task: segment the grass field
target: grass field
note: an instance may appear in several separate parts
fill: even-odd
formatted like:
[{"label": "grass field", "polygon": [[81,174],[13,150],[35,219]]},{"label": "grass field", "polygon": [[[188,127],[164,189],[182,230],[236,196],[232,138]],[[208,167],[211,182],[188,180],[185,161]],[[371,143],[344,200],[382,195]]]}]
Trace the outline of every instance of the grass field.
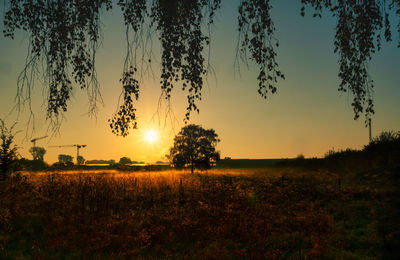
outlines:
[{"label": "grass field", "polygon": [[0,259],[67,259],[86,258],[105,259],[124,258],[159,259],[386,259],[400,259],[399,204],[400,200],[398,170],[356,173],[335,172],[324,170],[307,170],[295,167],[272,167],[241,169],[216,169],[191,175],[188,171],[152,171],[120,172],[116,170],[42,172],[15,174],[0,190]]}]

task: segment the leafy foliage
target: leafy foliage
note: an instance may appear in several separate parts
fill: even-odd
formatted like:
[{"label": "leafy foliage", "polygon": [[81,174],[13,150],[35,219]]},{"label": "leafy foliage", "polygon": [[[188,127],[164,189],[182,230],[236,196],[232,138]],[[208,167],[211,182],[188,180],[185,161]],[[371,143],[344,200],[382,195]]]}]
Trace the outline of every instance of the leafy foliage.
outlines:
[{"label": "leafy foliage", "polygon": [[[180,80],[182,84],[182,90],[187,91],[188,105],[184,121],[188,120],[192,111],[199,111],[198,102],[201,98],[204,77],[207,73],[208,69],[204,55],[204,47],[210,44],[210,26],[213,22],[215,12],[220,9],[221,0],[118,0],[117,4],[122,10],[126,28],[127,52],[121,79],[123,95],[123,102],[109,121],[112,131],[117,135],[126,136],[131,128],[137,128],[135,102],[139,97],[140,89],[138,77],[149,68],[152,57],[151,42],[155,31],[159,38],[162,49],[160,82],[162,94],[168,101],[173,89]],[[19,75],[17,91],[20,103],[30,98],[34,75],[39,71],[39,65],[44,64],[44,77],[48,83],[47,108],[47,116],[52,119],[58,119],[59,114],[67,110],[67,105],[75,85],[88,90],[90,102],[90,112],[94,112],[99,95],[95,67],[95,56],[100,37],[100,15],[103,10],[110,10],[113,6],[112,0],[81,1],[75,0],[57,1],[8,0],[4,20],[4,35],[13,39],[16,28],[28,33],[30,45],[25,70]],[[315,12],[313,17],[321,17],[324,10],[330,13],[337,19],[336,33],[334,41],[335,51],[339,56],[339,74],[340,80],[339,91],[350,93],[353,97],[354,118],[357,119],[363,112],[368,120],[374,112],[373,103],[373,82],[368,72],[368,64],[374,53],[380,50],[382,34],[386,41],[392,41],[389,17],[391,11],[400,16],[400,0],[300,0],[303,6],[299,14],[305,15],[305,7],[310,6]],[[249,60],[256,63],[259,69],[258,79],[258,92],[263,97],[276,92],[278,80],[285,77],[278,67],[276,50],[279,41],[274,37],[275,27],[271,17],[272,7],[271,1],[241,0],[238,9],[238,28],[239,34],[238,55],[246,64]],[[142,60],[138,66],[137,56]],[[400,34],[400,22],[397,28]],[[55,120],[55,127],[60,122]]]},{"label": "leafy foliage", "polygon": [[116,113],[112,119],[109,119],[111,129],[114,134],[123,136],[124,138],[129,133],[129,129],[130,129],[132,125],[134,129],[137,128],[136,115],[135,113],[136,109],[134,108],[132,94],[136,101],[139,96],[139,85],[137,80],[133,76],[135,69],[132,68],[128,71],[123,73],[123,78],[121,79],[123,86],[123,104],[119,107],[119,111]]},{"label": "leafy foliage", "polygon": [[16,160],[18,155],[17,151],[17,147],[14,143],[15,132],[14,131],[15,124],[8,128],[6,126],[4,121],[0,119],[0,139],[1,143],[0,146],[0,177],[4,180],[10,173]]},{"label": "leafy foliage", "polygon": [[381,163],[385,169],[389,166],[400,166],[400,132],[388,131],[383,131],[381,134],[374,138],[369,144],[364,147],[364,150],[367,154],[369,158],[379,158]]},{"label": "leafy foliage", "polygon": [[31,147],[29,151],[31,154],[33,158],[33,160],[38,160],[42,161],[44,160],[44,156],[46,153],[46,149],[42,147],[34,146],[35,147]]},{"label": "leafy foliage", "polygon": [[389,148],[394,146],[399,145],[400,139],[400,132],[388,131],[383,131],[368,144],[364,149],[366,150],[371,149],[375,149],[372,147],[379,146],[384,146],[385,148]]},{"label": "leafy foliage", "polygon": [[69,155],[59,154],[58,157],[58,162],[60,165],[67,166],[73,165],[73,157]]},{"label": "leafy foliage", "polygon": [[126,157],[122,157],[121,159],[120,157],[119,164],[123,165],[132,164],[132,162],[130,158]]},{"label": "leafy foliage", "polygon": [[79,156],[78,155],[77,160],[78,165],[83,165],[85,162],[86,161],[83,156]]},{"label": "leafy foliage", "polygon": [[91,104],[90,109],[92,113],[95,109],[98,96],[98,87],[95,68],[95,55],[100,35],[100,20],[99,16],[102,9],[111,9],[111,0],[81,1],[74,0],[62,1],[51,0],[51,1],[10,0],[8,10],[5,15],[4,24],[4,36],[14,38],[15,29],[22,29],[28,33],[30,45],[25,69],[20,75],[18,81],[18,97],[22,103],[24,90],[29,94],[33,83],[32,76],[41,64],[45,66],[43,70],[45,80],[48,84],[47,99],[47,117],[53,119],[58,118],[60,113],[67,111],[67,103],[71,96],[74,82],[81,88],[87,90]]},{"label": "leafy foliage", "polygon": [[[176,81],[182,81],[182,90],[188,90],[188,105],[185,117],[188,121],[192,111],[200,112],[195,102],[201,99],[201,92],[203,85],[203,75],[207,73],[203,53],[204,45],[208,45],[210,41],[209,36],[205,36],[202,30],[205,18],[208,18],[207,25],[213,24],[213,15],[220,5],[220,0],[197,0],[193,1],[175,0],[161,0],[153,1],[148,11],[145,1],[118,1],[123,12],[127,29],[127,36],[128,48],[121,80],[123,87],[123,102],[118,111],[110,121],[110,126],[113,132],[118,135],[126,136],[131,127],[136,128],[136,116],[133,101],[139,99],[139,83],[137,79],[136,50],[143,44],[141,34],[147,15],[151,21],[150,27],[154,26],[159,33],[159,38],[162,48],[161,64],[162,68],[160,83],[163,97],[169,100]],[[134,42],[130,42],[129,33],[132,29]],[[137,45],[132,48],[132,44]]]},{"label": "leafy foliage", "polygon": [[250,51],[250,60],[254,61],[259,67],[260,72],[257,78],[259,87],[258,92],[263,98],[267,98],[268,91],[274,94],[277,90],[276,85],[278,79],[284,79],[285,77],[279,69],[276,60],[277,55],[274,48],[280,46],[277,40],[274,36],[275,27],[270,15],[272,7],[269,0],[265,1],[251,0],[240,1],[238,23],[239,29],[239,41],[241,42],[240,53],[244,61],[247,62],[247,51]]},{"label": "leafy foliage", "polygon": [[192,1],[176,0],[175,1],[165,0],[153,1],[151,18],[160,32],[160,39],[163,50],[162,55],[161,89],[168,100],[174,85],[174,81],[183,80],[183,85],[182,90],[188,90],[188,106],[186,116],[187,121],[192,110],[199,111],[195,101],[201,99],[201,91],[203,84],[203,76],[206,72],[204,64],[204,60],[202,52],[205,44],[209,44],[210,39],[202,33],[201,28],[204,18],[208,16],[208,24],[213,23],[213,17],[215,12],[220,6],[220,0],[200,0]]},{"label": "leafy foliage", "polygon": [[[332,13],[337,19],[336,31],[334,43],[335,47],[335,53],[339,53],[339,77],[341,80],[339,87],[339,91],[344,92],[349,92],[353,95],[353,100],[352,104],[354,113],[354,118],[357,119],[361,113],[365,112],[366,122],[374,112],[373,103],[373,82],[368,72],[368,63],[371,59],[373,54],[381,49],[381,32],[383,31],[386,41],[392,41],[390,28],[389,15],[390,10],[395,9],[396,13],[400,14],[400,0],[392,0],[390,4],[383,0],[347,1],[339,0],[335,1],[327,0],[314,1],[310,0],[302,0],[303,4],[308,4],[315,8],[316,12],[314,16],[321,17],[321,13],[324,8]],[[301,11],[304,16],[304,5]]]},{"label": "leafy foliage", "polygon": [[212,128],[207,130],[198,125],[191,124],[184,127],[181,130],[174,138],[174,144],[171,148],[168,156],[172,165],[176,168],[182,168],[190,166],[193,174],[193,168],[205,169],[209,169],[216,161],[220,159],[220,154],[215,149],[215,147],[219,141],[218,136]]},{"label": "leafy foliage", "polygon": [[[130,128],[137,129],[136,114],[136,109],[133,102],[139,99],[139,88],[140,88],[138,79],[136,55],[137,50],[141,47],[145,48],[148,43],[144,41],[141,35],[145,21],[145,19],[148,15],[146,0],[128,1],[130,0],[119,0],[118,3],[123,13],[126,29],[127,54],[126,55],[122,76],[120,80],[123,88],[123,103],[119,106],[118,110],[109,121],[111,129],[113,133],[124,137],[128,135]],[[130,36],[130,32],[133,32],[133,41]],[[143,71],[144,63],[141,63]],[[151,59],[149,58],[149,64]]]},{"label": "leafy foliage", "polygon": [[45,162],[42,160],[31,160],[24,158],[22,158],[18,160],[17,165],[17,169],[23,171],[36,171],[47,170],[49,169],[49,165]]}]

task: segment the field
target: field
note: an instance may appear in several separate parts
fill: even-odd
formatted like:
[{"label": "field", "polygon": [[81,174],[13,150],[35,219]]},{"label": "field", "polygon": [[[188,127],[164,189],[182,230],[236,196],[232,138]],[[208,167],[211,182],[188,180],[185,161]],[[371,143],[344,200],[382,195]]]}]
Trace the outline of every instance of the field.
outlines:
[{"label": "field", "polygon": [[372,259],[400,259],[399,203],[400,199],[398,170],[381,170],[365,172],[344,172],[298,167],[279,167],[269,166],[264,168],[230,169],[217,169],[191,174],[186,171],[165,170],[161,171],[120,172],[116,170],[39,172],[23,172],[16,174],[4,184],[0,192],[0,259],[66,259],[87,258],[104,259],[127,258],[152,259]]}]

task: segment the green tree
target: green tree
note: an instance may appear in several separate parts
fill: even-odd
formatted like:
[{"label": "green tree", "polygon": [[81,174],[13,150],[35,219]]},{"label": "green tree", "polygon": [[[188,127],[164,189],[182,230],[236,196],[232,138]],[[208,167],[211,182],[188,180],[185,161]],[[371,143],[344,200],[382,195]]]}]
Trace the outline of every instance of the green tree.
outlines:
[{"label": "green tree", "polygon": [[[52,119],[56,118],[66,111],[74,88],[88,89],[90,104],[90,112],[95,111],[99,91],[95,67],[95,54],[100,45],[101,13],[119,6],[123,14],[127,45],[126,56],[121,78],[123,103],[110,120],[110,127],[115,134],[126,136],[131,128],[136,128],[136,102],[139,97],[140,88],[138,77],[150,67],[153,53],[151,49],[152,35],[157,35],[161,46],[161,75],[160,84],[162,96],[169,100],[173,89],[179,83],[189,99],[185,121],[193,111],[199,111],[198,102],[202,98],[203,80],[209,69],[205,48],[210,46],[210,28],[214,21],[215,13],[221,8],[221,0],[120,0],[116,1],[108,0],[87,1],[69,0],[62,1],[58,0],[37,1],[27,0],[6,0],[4,16],[4,36],[13,39],[16,28],[27,32],[30,45],[25,67],[18,80],[17,87],[20,101],[31,98],[28,94],[33,86],[33,75],[42,64],[47,83],[47,116]],[[373,101],[373,82],[367,68],[373,54],[381,50],[382,37],[387,41],[392,41],[390,20],[400,16],[400,0],[370,0],[366,1],[346,0],[297,0],[303,5],[299,13],[304,16],[306,8],[311,8],[314,17],[321,17],[324,12],[336,19],[336,31],[333,42],[338,57],[340,82],[338,90],[350,93],[353,99],[352,105],[355,120],[364,112],[367,120],[374,112]],[[285,78],[279,67],[276,50],[280,44],[275,35],[276,29],[272,18],[273,12],[272,0],[239,0],[237,26],[239,32],[237,54],[239,61],[254,63],[258,69],[258,92],[263,99],[277,91],[277,82]],[[143,57],[141,63],[136,60],[137,56]],[[147,31],[149,38],[142,34]],[[400,23],[397,27],[400,33]]]},{"label": "green tree", "polygon": [[58,160],[59,164],[66,166],[74,165],[73,164],[73,157],[69,155],[60,154],[59,156],[58,154]]},{"label": "green tree", "polygon": [[122,157],[121,159],[120,157],[119,164],[124,165],[132,164],[132,162],[130,158],[126,157]]},{"label": "green tree", "polygon": [[205,129],[198,125],[191,124],[182,128],[180,132],[174,137],[174,145],[170,149],[170,153],[167,157],[169,158],[171,164],[176,168],[182,168],[190,166],[192,175],[194,171],[194,168],[203,169],[207,169],[209,168],[220,159],[220,153],[214,149],[220,141],[214,129]]},{"label": "green tree", "polygon": [[29,151],[33,157],[33,160],[37,160],[44,161],[44,156],[46,153],[46,149],[42,147],[40,147],[34,146],[36,147],[31,147]]},{"label": "green tree", "polygon": [[85,162],[86,161],[83,156],[79,156],[78,155],[77,160],[78,165],[83,165]]},{"label": "green tree", "polygon": [[18,155],[17,151],[17,147],[14,143],[14,138],[16,133],[14,131],[15,124],[8,128],[6,126],[4,121],[0,119],[0,139],[1,143],[0,150],[0,180],[5,180],[12,170],[12,169],[15,164]]}]

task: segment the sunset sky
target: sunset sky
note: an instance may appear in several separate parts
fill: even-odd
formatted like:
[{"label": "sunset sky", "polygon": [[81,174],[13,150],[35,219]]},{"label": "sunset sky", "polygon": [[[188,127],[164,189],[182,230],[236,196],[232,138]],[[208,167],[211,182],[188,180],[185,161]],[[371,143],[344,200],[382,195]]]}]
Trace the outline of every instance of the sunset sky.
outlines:
[{"label": "sunset sky", "polygon": [[[243,158],[289,158],[302,154],[306,157],[321,157],[330,149],[361,148],[368,142],[368,130],[365,126],[363,116],[357,121],[353,121],[352,96],[337,91],[339,84],[337,55],[333,53],[335,19],[325,12],[322,19],[312,18],[309,11],[304,18],[300,16],[300,1],[273,1],[273,17],[277,29],[276,36],[279,40],[278,63],[287,80],[278,82],[278,93],[265,100],[257,93],[257,68],[242,65],[240,75],[234,67],[237,41],[237,13],[238,1],[224,0],[217,16],[212,35],[210,60],[216,74],[207,77],[207,84],[203,89],[203,101],[199,103],[200,114],[193,113],[190,122],[214,129],[222,141],[217,147],[222,157]],[[151,162],[162,160],[173,142],[173,138],[182,126],[187,104],[186,94],[178,87],[173,91],[170,104],[172,111],[168,113],[165,102],[159,109],[160,88],[159,83],[159,46],[156,42],[153,47],[155,53],[153,65],[154,76],[144,77],[137,107],[138,128],[125,138],[113,135],[107,121],[116,110],[121,88],[120,79],[126,50],[124,29],[121,11],[117,7],[102,15],[103,29],[103,43],[97,53],[97,71],[104,105],[100,105],[96,118],[88,117],[88,101],[86,92],[76,89],[59,133],[53,137],[38,141],[36,145],[46,147],[45,161],[52,163],[56,161],[58,154],[69,154],[76,157],[76,148],[49,148],[53,145],[87,144],[80,152],[87,159],[116,159],[126,156],[133,160]],[[35,85],[33,97],[33,110],[35,117],[35,133],[27,133],[29,109],[25,108],[18,117],[18,113],[10,112],[15,103],[17,77],[23,67],[27,50],[27,36],[19,32],[15,40],[0,37],[0,116],[9,126],[18,119],[16,142],[23,157],[32,158],[28,151],[31,146],[30,138],[48,135],[45,117],[46,102],[43,96],[43,84],[38,80]],[[392,27],[394,41],[383,45],[383,49],[373,57],[369,67],[370,74],[375,83],[375,114],[372,120],[372,132],[374,136],[385,130],[400,130],[400,50],[397,45],[399,35],[395,30],[397,18]],[[159,132],[159,137],[154,143],[146,142],[146,131],[151,129]],[[0,10],[3,17],[4,10],[2,5]],[[1,17],[1,32],[4,25]]]}]

